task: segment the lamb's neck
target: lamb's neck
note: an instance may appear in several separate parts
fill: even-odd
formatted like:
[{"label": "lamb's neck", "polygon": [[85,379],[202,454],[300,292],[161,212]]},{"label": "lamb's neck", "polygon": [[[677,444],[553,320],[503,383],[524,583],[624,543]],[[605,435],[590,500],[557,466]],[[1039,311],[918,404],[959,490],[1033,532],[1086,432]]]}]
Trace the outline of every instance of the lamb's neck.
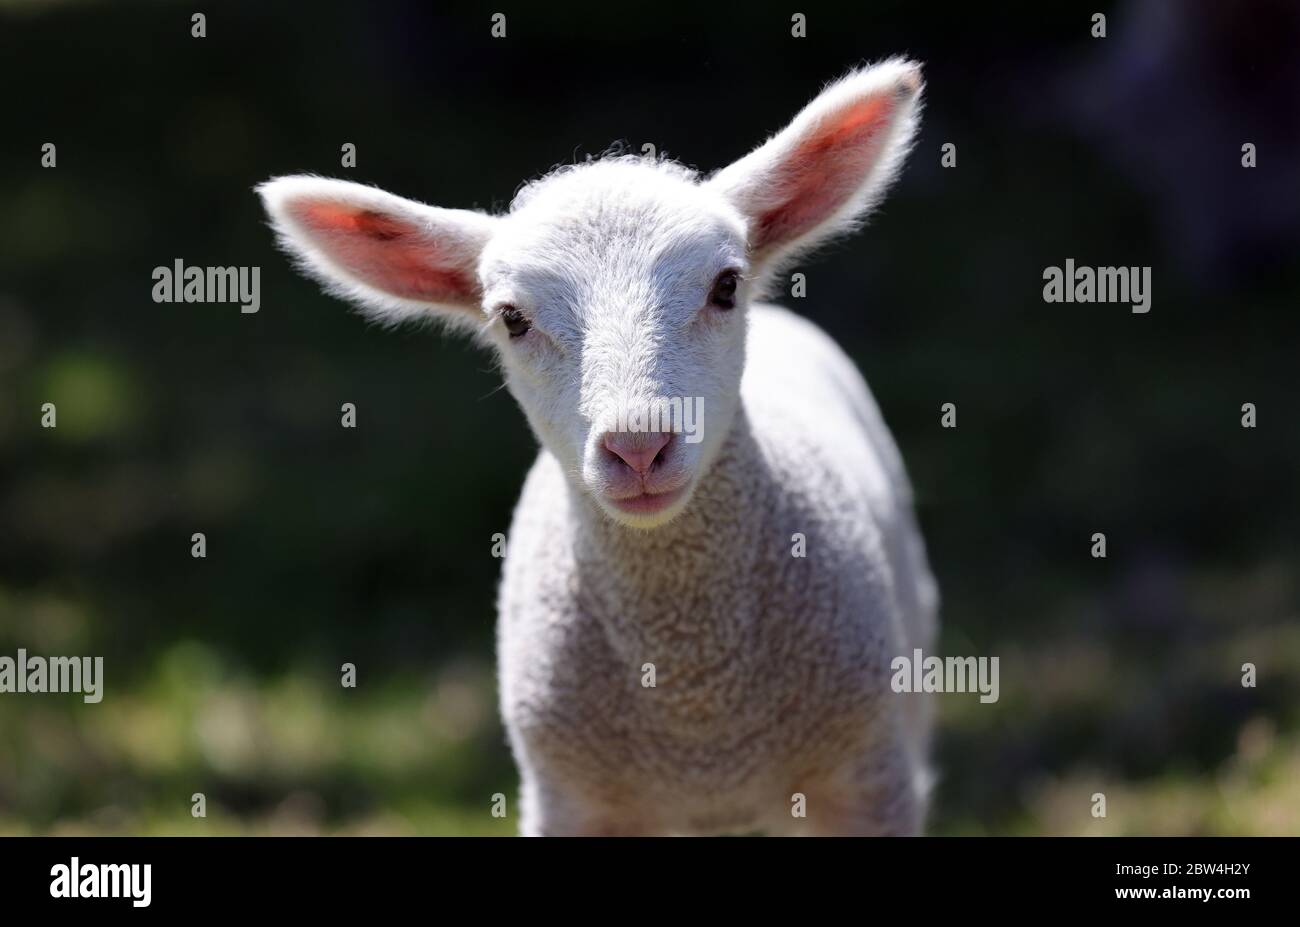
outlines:
[{"label": "lamb's neck", "polygon": [[637,661],[674,660],[681,669],[688,660],[696,670],[737,658],[745,636],[754,631],[748,599],[760,594],[760,572],[754,565],[767,539],[776,544],[771,521],[775,487],[742,407],[709,471],[702,476],[686,511],[667,525],[648,531],[632,530],[601,514],[589,500],[578,541],[579,579],[596,619],[605,625],[611,644],[626,658]]}]

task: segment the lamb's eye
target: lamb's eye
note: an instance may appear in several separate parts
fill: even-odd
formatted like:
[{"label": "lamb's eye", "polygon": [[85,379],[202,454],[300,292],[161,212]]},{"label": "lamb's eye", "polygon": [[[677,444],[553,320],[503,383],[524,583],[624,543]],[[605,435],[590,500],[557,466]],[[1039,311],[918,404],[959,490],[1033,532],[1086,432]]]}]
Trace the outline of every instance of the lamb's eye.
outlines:
[{"label": "lamb's eye", "polygon": [[501,318],[511,338],[517,338],[527,333],[531,329],[531,324],[517,308],[507,305],[500,310]]},{"label": "lamb's eye", "polygon": [[714,282],[709,299],[712,304],[723,309],[731,309],[735,307],[735,297],[738,285],[739,276],[737,271],[728,270],[721,273]]}]

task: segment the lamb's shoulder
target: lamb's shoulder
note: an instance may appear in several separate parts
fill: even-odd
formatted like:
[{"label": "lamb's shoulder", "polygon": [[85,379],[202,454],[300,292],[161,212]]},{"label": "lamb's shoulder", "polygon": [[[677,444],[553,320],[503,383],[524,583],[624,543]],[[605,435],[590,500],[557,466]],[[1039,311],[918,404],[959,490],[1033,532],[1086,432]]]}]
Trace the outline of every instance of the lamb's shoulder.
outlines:
[{"label": "lamb's shoulder", "polygon": [[803,672],[796,685],[810,696],[866,698],[878,691],[881,675],[899,644],[897,580],[890,556],[888,512],[892,504],[874,494],[870,481],[863,481],[862,463],[847,466],[840,449],[826,441],[817,423],[776,410],[754,429],[768,474],[776,489],[768,506],[761,559],[753,572],[763,596],[760,620],[771,643],[765,657]]},{"label": "lamb's shoulder", "polygon": [[577,518],[560,464],[543,449],[529,473],[513,517],[498,598],[497,640],[501,708],[513,736],[545,743],[554,763],[589,763],[589,756],[605,754],[621,739],[620,725],[637,676],[614,657],[598,621],[585,610],[582,574],[578,567]]}]

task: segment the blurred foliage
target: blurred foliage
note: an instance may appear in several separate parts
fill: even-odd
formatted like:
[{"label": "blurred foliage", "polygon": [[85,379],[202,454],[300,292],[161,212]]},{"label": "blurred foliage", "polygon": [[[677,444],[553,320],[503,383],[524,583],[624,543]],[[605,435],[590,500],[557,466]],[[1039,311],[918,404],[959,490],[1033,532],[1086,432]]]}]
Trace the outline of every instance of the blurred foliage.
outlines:
[{"label": "blurred foliage", "polygon": [[[275,250],[251,186],[276,173],[344,175],[442,206],[504,208],[520,181],[624,138],[709,170],[733,160],[791,116],[822,83],[857,62],[903,52],[927,62],[925,128],[901,182],[866,232],[802,266],[810,285],[801,309],[852,352],[869,378],[908,460],[944,602],[944,652],[1001,656],[1002,700],[992,708],[955,695],[943,700],[933,830],[951,833],[1300,833],[1300,660],[1296,388],[1299,196],[1295,14],[1277,3],[1108,4],[1110,38],[1091,40],[1085,13],[1015,4],[937,15],[904,3],[808,6],[809,38],[793,41],[784,7],[587,2],[508,11],[508,39],[490,39],[487,7],[446,12],[440,4],[225,3],[208,11],[208,38],[190,38],[190,6],[169,2],[0,4],[0,73],[7,88],[0,233],[0,651],[104,655],[107,697],[92,707],[73,697],[0,696],[0,832],[510,833],[514,824],[488,815],[491,794],[516,784],[494,703],[492,533],[505,531],[534,443],[487,357],[425,332],[370,329],[295,273]],[[1087,264],[1153,265],[1153,312],[1041,302],[1041,269],[1070,257]],[[175,261],[262,267],[262,310],[152,303],[151,269]],[[1259,141],[1259,168],[1239,167],[1241,141]],[[959,428],[939,429],[940,403],[958,403]],[[359,666],[359,688],[339,689],[341,663]],[[1088,556],[1093,531],[1108,533],[1109,558]],[[339,428],[341,403],[357,403],[359,428]],[[958,168],[938,166],[942,142],[958,143]],[[191,793],[208,795],[208,819],[189,817]],[[1259,688],[1240,687],[1241,663],[1258,664]],[[58,144],[58,168],[39,167],[42,142]],[[208,559],[190,558],[192,532],[207,533]],[[1258,429],[1238,425],[1244,401],[1259,406]],[[43,402],[57,403],[59,428],[39,427]],[[358,168],[338,166],[343,142],[358,145]],[[1107,819],[1088,815],[1093,792],[1108,794]]]}]

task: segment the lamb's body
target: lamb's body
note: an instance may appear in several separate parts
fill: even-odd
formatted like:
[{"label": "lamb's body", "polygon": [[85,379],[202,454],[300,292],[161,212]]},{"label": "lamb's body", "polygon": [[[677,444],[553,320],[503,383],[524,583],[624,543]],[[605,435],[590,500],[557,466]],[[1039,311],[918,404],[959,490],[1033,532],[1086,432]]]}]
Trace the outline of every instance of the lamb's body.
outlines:
[{"label": "lamb's body", "polygon": [[[523,778],[524,833],[799,832],[914,832],[921,826],[928,719],[920,697],[890,691],[890,659],[932,642],[936,594],[913,518],[908,482],[895,446],[855,366],[822,331],[782,309],[755,305],[751,310],[741,408],[715,464],[703,478],[691,506],[670,524],[648,533],[618,525],[566,479],[556,459],[544,449],[528,478],[511,530],[500,603],[499,650],[502,706]],[[807,819],[792,815],[795,792],[807,797]],[[655,688],[643,687],[647,663],[654,664]],[[795,556],[796,533],[806,537],[806,557]]]}]

